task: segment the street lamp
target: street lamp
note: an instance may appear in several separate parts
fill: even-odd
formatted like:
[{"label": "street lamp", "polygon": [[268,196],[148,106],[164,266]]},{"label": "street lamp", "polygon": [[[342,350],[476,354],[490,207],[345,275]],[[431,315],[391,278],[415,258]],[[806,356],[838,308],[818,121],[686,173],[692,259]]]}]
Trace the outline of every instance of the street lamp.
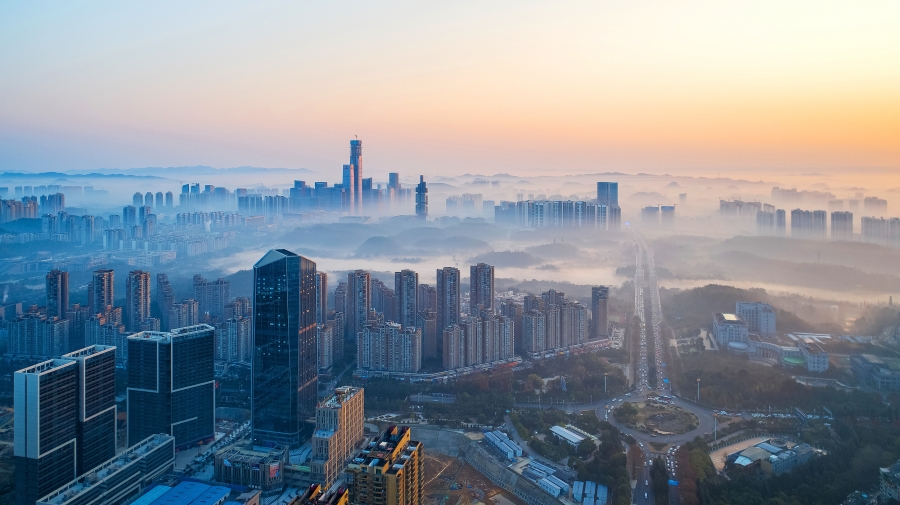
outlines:
[{"label": "street lamp", "polygon": [[701,379],[699,378],[697,378],[697,401],[699,404],[700,400],[700,385]]},{"label": "street lamp", "polygon": [[607,393],[607,379],[608,373],[604,373],[604,392]]}]

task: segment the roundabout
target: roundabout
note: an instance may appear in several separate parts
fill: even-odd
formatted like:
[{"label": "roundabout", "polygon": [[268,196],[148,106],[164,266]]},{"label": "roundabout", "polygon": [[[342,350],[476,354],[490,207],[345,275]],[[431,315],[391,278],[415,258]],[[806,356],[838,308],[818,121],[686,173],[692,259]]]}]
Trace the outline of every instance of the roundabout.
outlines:
[{"label": "roundabout", "polygon": [[697,416],[688,410],[672,405],[661,405],[646,403],[646,404],[626,402],[613,410],[616,421],[628,428],[652,435],[681,435],[694,430],[700,425]]}]

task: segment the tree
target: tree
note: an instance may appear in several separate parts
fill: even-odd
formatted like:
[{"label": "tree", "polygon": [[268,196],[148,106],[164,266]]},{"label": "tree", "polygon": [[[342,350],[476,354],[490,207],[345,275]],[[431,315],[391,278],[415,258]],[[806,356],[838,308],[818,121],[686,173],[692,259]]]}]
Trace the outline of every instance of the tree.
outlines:
[{"label": "tree", "polygon": [[580,458],[584,459],[588,459],[597,449],[596,444],[590,439],[584,439],[579,444],[576,449],[576,453]]}]

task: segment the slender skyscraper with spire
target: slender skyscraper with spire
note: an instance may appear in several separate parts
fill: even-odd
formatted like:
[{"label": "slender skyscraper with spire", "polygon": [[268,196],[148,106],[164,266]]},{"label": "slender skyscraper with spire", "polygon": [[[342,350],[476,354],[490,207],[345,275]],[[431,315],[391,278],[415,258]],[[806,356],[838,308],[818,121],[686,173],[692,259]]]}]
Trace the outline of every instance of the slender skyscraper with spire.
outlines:
[{"label": "slender skyscraper with spire", "polygon": [[355,139],[350,142],[351,151],[350,154],[350,168],[353,174],[352,181],[353,188],[351,192],[353,204],[353,206],[358,214],[362,209],[362,190],[363,178],[361,146],[361,140]]},{"label": "slender skyscraper with spire", "polygon": [[425,182],[424,181],[424,176],[420,175],[420,181],[416,188],[416,216],[420,219],[427,219],[428,208],[428,195],[427,197],[428,190]]}]

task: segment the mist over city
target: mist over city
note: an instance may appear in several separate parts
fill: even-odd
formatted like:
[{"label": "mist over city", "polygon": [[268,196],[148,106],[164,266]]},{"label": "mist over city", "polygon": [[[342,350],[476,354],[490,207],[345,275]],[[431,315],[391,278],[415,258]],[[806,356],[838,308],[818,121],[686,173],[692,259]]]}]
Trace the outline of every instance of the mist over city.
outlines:
[{"label": "mist over city", "polygon": [[891,2],[822,5],[800,1],[623,5],[596,3],[415,5],[402,3],[121,5],[9,5],[0,7],[0,304],[0,505],[607,505],[892,504],[900,501],[900,312],[892,297],[900,293],[900,59],[900,8]]}]

